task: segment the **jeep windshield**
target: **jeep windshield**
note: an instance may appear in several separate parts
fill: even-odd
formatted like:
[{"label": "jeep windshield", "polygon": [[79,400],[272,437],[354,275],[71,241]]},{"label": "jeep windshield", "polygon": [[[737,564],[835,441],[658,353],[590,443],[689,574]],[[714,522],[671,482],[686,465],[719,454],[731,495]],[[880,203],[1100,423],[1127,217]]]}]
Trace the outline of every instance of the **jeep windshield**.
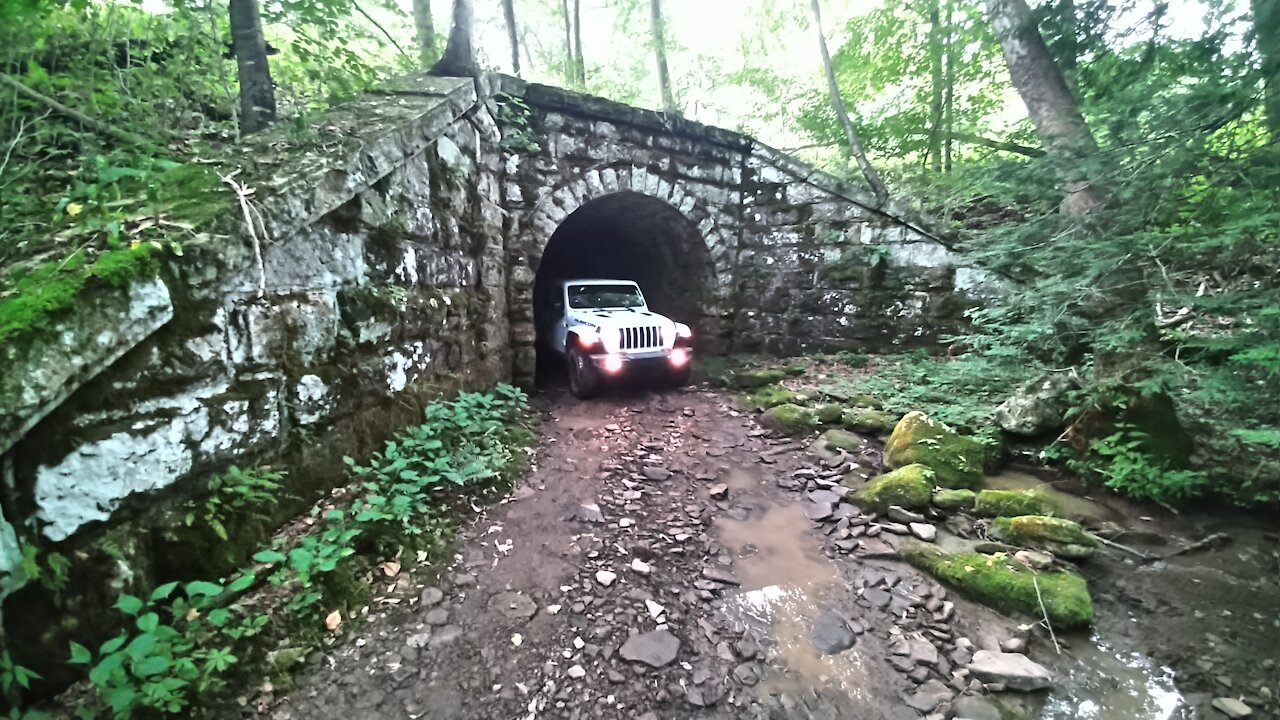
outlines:
[{"label": "jeep windshield", "polygon": [[585,284],[583,285],[569,285],[567,294],[569,306],[574,309],[599,309],[644,307],[644,301],[637,287],[629,285],[601,284]]}]

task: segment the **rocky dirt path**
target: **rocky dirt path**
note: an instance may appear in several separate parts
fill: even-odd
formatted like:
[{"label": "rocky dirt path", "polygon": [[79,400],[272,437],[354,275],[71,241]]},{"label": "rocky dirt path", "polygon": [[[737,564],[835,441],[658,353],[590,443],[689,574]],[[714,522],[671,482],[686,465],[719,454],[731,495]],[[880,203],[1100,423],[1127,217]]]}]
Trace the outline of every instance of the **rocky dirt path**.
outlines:
[{"label": "rocky dirt path", "polygon": [[909,567],[886,559],[916,518],[869,518],[844,501],[838,476],[860,460],[869,468],[879,462],[872,445],[857,456],[819,457],[791,440],[771,438],[724,397],[701,389],[661,395],[635,395],[582,404],[556,394],[539,399],[545,416],[534,469],[507,501],[480,513],[459,539],[457,560],[436,585],[400,587],[403,600],[385,599],[336,648],[312,656],[292,692],[262,715],[280,720],[322,718],[838,718],[941,718],[952,703],[969,718],[1000,717],[979,695],[985,686],[965,670],[977,650],[1018,649],[1023,640],[1010,621],[957,599]]}]

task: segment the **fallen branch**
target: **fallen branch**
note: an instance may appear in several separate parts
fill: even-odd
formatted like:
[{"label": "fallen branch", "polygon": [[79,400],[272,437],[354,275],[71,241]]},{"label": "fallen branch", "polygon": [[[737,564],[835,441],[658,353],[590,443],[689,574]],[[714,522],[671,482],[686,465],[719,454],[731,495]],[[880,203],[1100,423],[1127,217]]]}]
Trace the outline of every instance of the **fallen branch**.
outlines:
[{"label": "fallen branch", "polygon": [[1034,572],[1032,576],[1034,588],[1037,596],[1037,600],[1042,613],[1043,622],[1049,633],[1057,654],[1061,655],[1061,649],[1049,619],[1047,613],[1038,584],[1037,576]]},{"label": "fallen branch", "polygon": [[352,2],[352,7],[359,13],[384,35],[401,55],[406,57],[410,57],[406,52],[386,29],[356,2]]},{"label": "fallen branch", "polygon": [[[254,190],[238,182],[234,178],[239,170],[228,175],[220,176],[222,181],[233,189],[241,206],[245,226],[248,231],[253,243],[256,265],[258,272],[258,287],[256,298],[260,299],[264,297],[266,280],[265,275],[265,265],[261,245],[261,241],[255,228],[254,220],[249,201],[249,196],[253,194]],[[265,226],[263,230],[265,238]]]},{"label": "fallen branch", "polygon": [[1155,557],[1142,552],[1135,549],[1099,536],[1093,536],[1101,543],[1106,546],[1126,552],[1135,556],[1143,560],[1148,561],[1156,559]]},{"label": "fallen branch", "polygon": [[0,83],[11,88],[28,99],[43,105],[93,131],[98,134],[118,140],[128,145],[154,147],[155,143],[141,136],[105,124],[61,103],[56,100],[30,88],[7,74],[0,73]]},{"label": "fallen branch", "polygon": [[1191,554],[1203,550],[1226,545],[1231,541],[1231,537],[1224,533],[1214,533],[1210,535],[1164,556],[1165,559],[1187,554]]}]

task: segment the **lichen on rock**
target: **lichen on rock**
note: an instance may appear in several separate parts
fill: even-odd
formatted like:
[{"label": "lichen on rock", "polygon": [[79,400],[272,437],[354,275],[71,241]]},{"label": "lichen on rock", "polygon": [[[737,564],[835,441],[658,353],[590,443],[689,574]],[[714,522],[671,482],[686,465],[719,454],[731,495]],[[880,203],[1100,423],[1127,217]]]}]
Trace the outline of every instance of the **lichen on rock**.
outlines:
[{"label": "lichen on rock", "polygon": [[819,422],[825,425],[834,425],[841,422],[844,412],[844,408],[836,404],[825,404],[816,409],[816,416]]},{"label": "lichen on rock", "polygon": [[1036,515],[1061,515],[1061,510],[1057,503],[1044,493],[1033,490],[994,490],[988,489],[977,493],[975,507],[976,514],[987,517],[1006,517]]},{"label": "lichen on rock", "polygon": [[1076,522],[1067,519],[1038,515],[1024,515],[1015,517],[997,517],[991,523],[991,533],[993,537],[1007,543],[1026,546],[1050,552],[1059,557],[1075,560],[1085,559],[1093,555],[1100,542]]},{"label": "lichen on rock", "polygon": [[935,473],[928,467],[914,463],[873,479],[855,493],[853,497],[856,504],[866,509],[878,511],[884,511],[895,505],[909,509],[925,508],[929,505],[934,487]]},{"label": "lichen on rock", "polygon": [[951,489],[943,488],[937,490],[933,495],[932,501],[936,507],[946,510],[968,510],[974,508],[977,495],[970,489]]},{"label": "lichen on rock", "polygon": [[888,467],[902,467],[917,463],[928,466],[935,472],[938,485],[949,488],[973,488],[981,481],[986,450],[982,443],[974,439],[961,435],[942,423],[931,419],[920,411],[911,411],[898,422],[885,448],[884,458]]},{"label": "lichen on rock", "polygon": [[879,410],[861,407],[845,408],[842,414],[840,422],[846,428],[857,431],[877,434],[889,431],[895,426],[895,416]]},{"label": "lichen on rock", "polygon": [[780,369],[757,369],[740,371],[734,376],[734,382],[739,388],[750,389],[775,384],[788,377],[787,373]]},{"label": "lichen on rock", "polygon": [[796,435],[808,432],[816,427],[817,419],[813,411],[807,408],[790,403],[786,403],[771,408],[763,413],[759,419],[759,423],[766,428],[787,435]]},{"label": "lichen on rock", "polygon": [[1038,572],[1001,554],[987,555],[972,552],[949,554],[932,545],[913,543],[900,548],[903,559],[955,588],[968,597],[1003,613],[1017,613],[1038,618],[1042,615],[1041,607],[1055,629],[1065,630],[1088,626],[1093,618],[1093,607],[1086,580],[1077,574],[1068,571]]},{"label": "lichen on rock", "polygon": [[837,429],[831,429],[823,433],[820,439],[825,447],[830,450],[835,451],[841,450],[852,452],[859,450],[864,446],[865,442],[862,438],[852,433]]}]

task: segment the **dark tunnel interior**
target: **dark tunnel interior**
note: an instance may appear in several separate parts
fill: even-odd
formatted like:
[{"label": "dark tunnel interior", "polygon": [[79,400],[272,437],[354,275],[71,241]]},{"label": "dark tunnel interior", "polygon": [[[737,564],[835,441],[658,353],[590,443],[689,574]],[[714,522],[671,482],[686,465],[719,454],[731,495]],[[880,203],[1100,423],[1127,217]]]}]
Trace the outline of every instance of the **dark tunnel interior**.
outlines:
[{"label": "dark tunnel interior", "polygon": [[[678,210],[664,201],[637,192],[620,192],[592,200],[569,215],[551,236],[538,267],[533,292],[535,326],[541,330],[549,319],[543,316],[546,300],[558,280],[577,278],[623,279],[637,282],[652,310],[693,327],[697,339],[711,272],[709,252],[696,226]],[[539,368],[547,364],[546,349],[538,346]]]}]

